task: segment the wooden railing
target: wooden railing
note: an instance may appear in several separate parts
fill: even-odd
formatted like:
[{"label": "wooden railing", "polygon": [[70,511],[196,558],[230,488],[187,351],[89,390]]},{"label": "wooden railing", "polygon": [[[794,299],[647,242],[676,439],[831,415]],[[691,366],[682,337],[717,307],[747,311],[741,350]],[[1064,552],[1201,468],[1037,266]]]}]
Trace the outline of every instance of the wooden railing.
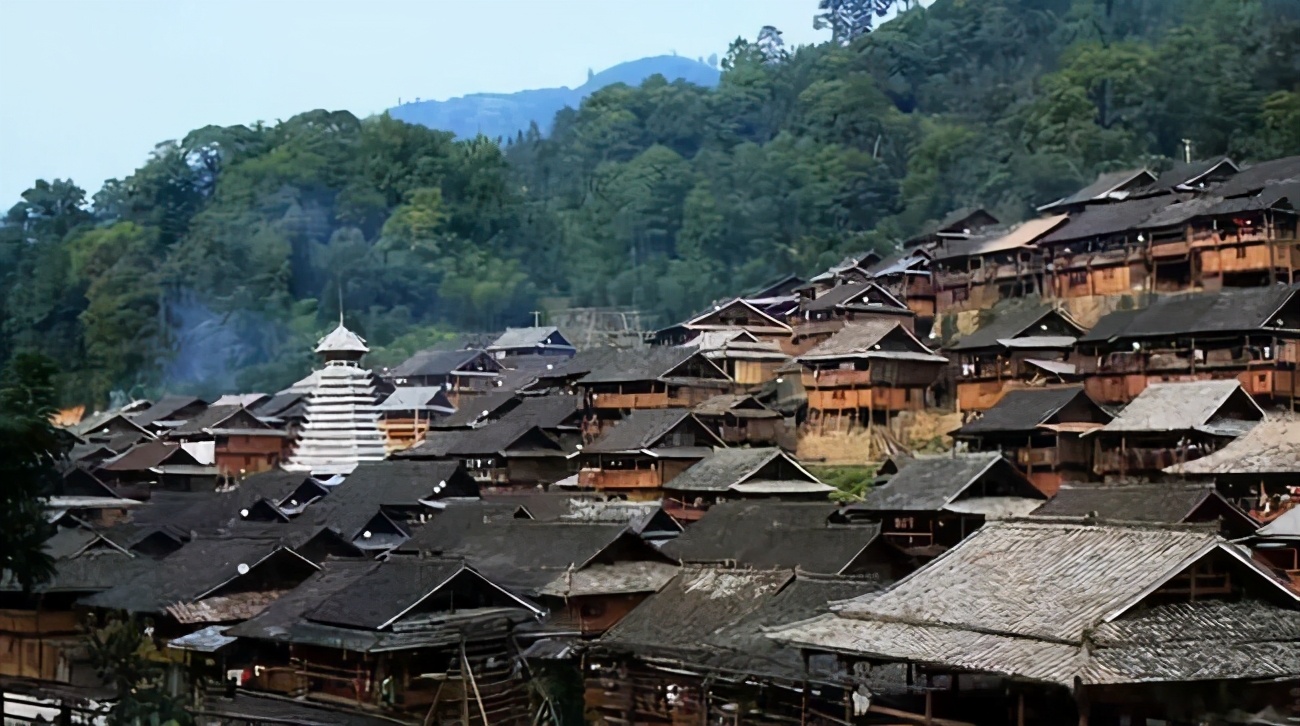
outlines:
[{"label": "wooden railing", "polygon": [[655,393],[599,393],[594,395],[593,402],[593,407],[601,409],[644,409],[665,408],[669,406],[669,398],[667,392],[657,392]]},{"label": "wooden railing", "polygon": [[870,386],[872,382],[872,371],[844,370],[833,370],[823,370],[815,374],[811,372],[804,372],[801,376],[802,385],[806,388],[820,388],[858,386]]},{"label": "wooden railing", "polygon": [[660,471],[648,469],[636,469],[616,470],[584,469],[579,472],[579,486],[584,488],[605,489],[647,489],[660,487]]}]

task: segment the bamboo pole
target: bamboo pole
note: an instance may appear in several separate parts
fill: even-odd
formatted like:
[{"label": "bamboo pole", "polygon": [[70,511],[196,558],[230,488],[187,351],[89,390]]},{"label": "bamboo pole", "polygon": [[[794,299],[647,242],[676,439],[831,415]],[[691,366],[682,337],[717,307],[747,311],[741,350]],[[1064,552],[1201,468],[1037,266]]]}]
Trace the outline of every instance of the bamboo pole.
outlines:
[{"label": "bamboo pole", "polygon": [[[469,682],[473,688],[475,699],[483,719],[484,726],[490,726],[485,708],[478,687],[467,658],[464,641],[462,639],[461,646],[461,656],[462,666]],[[468,726],[468,719],[465,724]]]}]

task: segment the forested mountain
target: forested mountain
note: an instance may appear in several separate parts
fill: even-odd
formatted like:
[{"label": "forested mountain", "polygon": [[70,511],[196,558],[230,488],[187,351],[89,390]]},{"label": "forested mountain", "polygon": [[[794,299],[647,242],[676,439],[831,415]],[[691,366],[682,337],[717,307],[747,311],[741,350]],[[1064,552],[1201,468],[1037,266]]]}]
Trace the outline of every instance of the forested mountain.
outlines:
[{"label": "forested mountain", "polygon": [[62,362],[64,399],[103,402],[113,392],[274,390],[310,367],[310,345],[345,306],[350,324],[371,340],[380,366],[453,330],[484,330],[525,323],[543,298],[573,305],[636,306],[668,323],[715,299],[787,272],[808,272],[862,247],[884,248],[957,207],[982,204],[1007,221],[1031,215],[1034,206],[1074,190],[1105,169],[1169,163],[1187,138],[1198,158],[1226,154],[1239,161],[1300,153],[1300,5],[1290,0],[938,0],[865,34],[837,25],[835,42],[787,49],[773,28],[731,45],[716,89],[654,77],[635,87],[612,84],[556,116],[552,134],[517,134],[503,148],[485,138],[462,139],[384,116],[360,121],[347,112],[311,111],[274,126],[207,127],[159,146],[147,164],[89,199],[72,181],[37,182],[9,212],[0,234],[3,318],[0,358],[33,348]]},{"label": "forested mountain", "polygon": [[716,86],[720,74],[716,68],[704,62],[677,56],[668,55],[644,58],[619,64],[598,73],[590,73],[587,82],[576,88],[565,87],[528,90],[512,93],[481,93],[439,101],[428,100],[405,103],[388,110],[389,115],[396,119],[454,133],[461,137],[486,136],[493,139],[510,137],[536,124],[543,134],[548,133],[555,114],[562,109],[578,107],[583,99],[604,87],[618,83],[636,85],[657,74],[669,80],[680,80],[708,87]]}]

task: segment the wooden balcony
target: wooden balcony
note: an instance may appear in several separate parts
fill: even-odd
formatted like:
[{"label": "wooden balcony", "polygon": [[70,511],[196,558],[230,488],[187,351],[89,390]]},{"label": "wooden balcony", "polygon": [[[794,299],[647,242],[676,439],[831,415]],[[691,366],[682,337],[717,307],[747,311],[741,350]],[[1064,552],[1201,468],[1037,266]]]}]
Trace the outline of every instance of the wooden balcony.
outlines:
[{"label": "wooden balcony", "polygon": [[1022,467],[1055,467],[1059,463],[1058,452],[1054,446],[1050,448],[1023,448],[1016,451],[1016,462]]},{"label": "wooden balcony", "polygon": [[651,393],[604,393],[594,394],[593,407],[600,409],[649,409],[666,408],[670,406],[670,401],[667,392],[655,392]]},{"label": "wooden balcony", "polygon": [[584,469],[579,472],[579,486],[583,488],[602,489],[656,489],[661,487],[661,478],[660,471],[651,469],[628,469],[624,470],[616,469],[605,470],[597,469]]},{"label": "wooden balcony", "polygon": [[802,385],[807,389],[831,388],[840,387],[869,387],[872,383],[872,371],[844,370],[823,370],[815,374],[807,371],[801,374]]},{"label": "wooden balcony", "polygon": [[696,521],[703,517],[708,510],[708,506],[694,506],[678,500],[665,498],[663,501],[663,507],[664,511],[678,521],[691,522]]}]

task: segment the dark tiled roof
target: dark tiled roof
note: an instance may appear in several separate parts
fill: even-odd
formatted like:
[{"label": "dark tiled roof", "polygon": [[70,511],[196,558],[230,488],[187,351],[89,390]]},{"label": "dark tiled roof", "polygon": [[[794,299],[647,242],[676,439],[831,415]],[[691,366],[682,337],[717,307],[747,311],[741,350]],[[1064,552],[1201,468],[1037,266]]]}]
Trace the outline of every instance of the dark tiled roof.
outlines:
[{"label": "dark tiled roof", "polygon": [[157,613],[174,603],[191,601],[208,591],[239,575],[237,566],[244,564],[251,567],[281,547],[275,538],[236,538],[195,539],[133,578],[83,601],[88,606],[142,613]]},{"label": "dark tiled roof", "polygon": [[146,409],[133,416],[132,420],[140,426],[148,426],[158,421],[167,420],[180,411],[186,408],[199,407],[206,405],[202,399],[190,396],[177,396],[165,396],[152,404]]},{"label": "dark tiled roof", "polygon": [[1164,195],[1153,197],[1129,200],[1112,204],[1093,205],[1076,214],[1071,215],[1068,221],[1040,240],[1041,245],[1054,245],[1110,236],[1138,228],[1151,215],[1161,209],[1184,198],[1177,195]]},{"label": "dark tiled roof", "polygon": [[563,425],[577,414],[580,398],[573,395],[548,395],[544,396],[526,396],[515,409],[506,414],[505,419],[527,421],[543,429],[553,429]]},{"label": "dark tiled roof", "polygon": [[432,426],[442,429],[467,428],[482,420],[499,418],[520,402],[513,391],[500,390],[484,395],[464,398],[461,402],[461,406],[453,413],[436,421]]},{"label": "dark tiled roof", "polygon": [[396,459],[437,457],[441,458],[494,456],[508,449],[531,435],[536,441],[536,450],[560,452],[563,448],[529,419],[507,417],[475,429],[437,430],[428,433],[424,442],[395,456]]},{"label": "dark tiled roof", "polygon": [[1084,203],[1101,198],[1108,192],[1137,178],[1145,176],[1154,179],[1154,175],[1145,169],[1129,169],[1102,173],[1093,183],[1086,186],[1075,193],[1047,206],[1050,207],[1065,206]]},{"label": "dark tiled roof", "polygon": [[1213,188],[1212,192],[1217,195],[1227,197],[1250,194],[1269,187],[1290,182],[1300,181],[1300,156],[1292,156],[1262,162],[1243,168],[1236,175]]},{"label": "dark tiled roof", "polygon": [[239,428],[265,428],[270,432],[271,428],[257,421],[255,417],[240,404],[233,405],[212,406],[188,420],[183,424],[170,432],[171,436],[197,435],[203,433],[205,429],[219,428],[230,419],[239,415],[241,411],[245,412],[248,418],[253,420],[239,426]]},{"label": "dark tiled roof", "polygon": [[690,348],[672,347],[656,347],[645,349],[625,350],[605,360],[593,369],[579,381],[584,384],[655,380],[665,376],[699,352]]},{"label": "dark tiled roof", "polygon": [[[342,484],[333,488],[327,496],[310,506],[299,519],[307,518],[319,525],[329,526],[346,538],[354,537],[374,516],[382,508],[422,508],[421,500],[433,500],[445,497],[474,495],[476,488],[459,463],[454,461],[403,460],[391,459],[383,462],[366,462],[359,465]],[[442,482],[448,483],[442,491],[435,493],[434,489]]]},{"label": "dark tiled roof", "polygon": [[1124,486],[1070,484],[1063,486],[1052,499],[1033,512],[1033,516],[1082,517],[1094,512],[1102,519],[1143,522],[1182,523],[1204,500],[1218,495],[1211,484],[1189,484],[1178,481]]},{"label": "dark tiled roof", "polygon": [[[856,297],[870,292],[874,289],[880,297],[884,298],[889,304],[879,304],[878,307],[883,310],[891,310],[907,311],[906,306],[897,301],[894,297],[874,283],[847,283],[833,287],[802,306],[804,310],[811,312],[833,309]],[[861,304],[866,305],[864,300]]]},{"label": "dark tiled roof", "polygon": [[622,524],[600,524],[557,522],[539,522],[525,519],[503,518],[483,525],[471,526],[459,543],[443,554],[463,558],[478,570],[494,581],[520,592],[531,592],[544,586],[569,567],[581,567],[622,537],[651,548]]},{"label": "dark tiled roof", "polygon": [[465,350],[427,350],[418,352],[389,371],[388,376],[399,378],[421,376],[432,376],[447,375],[483,354],[483,351],[475,349]]},{"label": "dark tiled roof", "polygon": [[1255,331],[1266,326],[1275,312],[1300,290],[1299,285],[1291,287],[1271,287],[1228,289],[1219,291],[1164,297],[1141,309],[1117,311],[1103,317],[1093,329],[1080,338],[1080,343],[1096,343],[1109,340],[1200,333]]},{"label": "dark tiled roof", "polygon": [[981,417],[962,426],[955,434],[965,436],[1009,432],[1031,432],[1048,420],[1077,397],[1087,395],[1081,385],[1061,387],[1012,390],[1005,394],[998,403],[984,413]]},{"label": "dark tiled roof", "polygon": [[253,411],[256,416],[264,418],[278,418],[292,415],[297,410],[303,408],[308,394],[295,392],[283,392],[276,394],[267,401],[255,407]]},{"label": "dark tiled roof", "polygon": [[377,567],[368,568],[346,587],[322,598],[320,604],[306,612],[307,618],[318,622],[364,629],[377,629],[417,603],[422,598],[449,580],[465,567],[461,560],[393,558]]},{"label": "dark tiled roof", "polygon": [[749,568],[798,567],[806,571],[832,574],[842,572],[879,534],[879,525],[832,525],[827,522],[836,509],[832,503],[801,503],[766,501],[732,501],[715,505],[697,522],[691,525],[678,537],[663,546],[664,553],[686,562],[713,563],[732,561]]},{"label": "dark tiled roof", "polygon": [[[584,453],[608,453],[639,450],[652,447],[663,437],[685,421],[695,421],[694,416],[689,409],[669,408],[665,409],[639,409],[631,411],[629,415],[610,429],[598,440],[585,448]],[[697,442],[705,446],[712,445],[713,441]]]},{"label": "dark tiled roof", "polygon": [[727,448],[717,449],[709,456],[689,468],[671,481],[668,488],[677,491],[698,491],[725,492],[733,485],[746,480],[761,469],[777,459],[784,459],[785,474],[792,480],[815,482],[815,478],[800,471],[798,466],[778,447],[758,448]]},{"label": "dark tiled roof", "polygon": [[1018,306],[1009,306],[997,311],[994,318],[970,334],[963,337],[946,349],[953,350],[965,350],[1002,347],[999,340],[1017,337],[1029,331],[1045,317],[1055,313],[1066,322],[1067,327],[1074,329],[1078,335],[1084,331],[1065,311],[1057,310],[1050,304],[1025,304]]},{"label": "dark tiled roof", "polygon": [[337,593],[348,591],[360,578],[379,567],[380,563],[373,560],[332,560],[322,563],[321,570],[315,573],[301,584],[272,603],[259,614],[245,622],[232,627],[227,633],[231,636],[275,640],[284,636],[293,625],[303,620],[307,613]]},{"label": "dark tiled roof", "polygon": [[179,443],[173,443],[154,440],[149,440],[138,444],[122,454],[101,464],[100,469],[108,471],[144,471],[161,465],[165,462],[176,464],[198,465],[197,461],[182,449]]},{"label": "dark tiled roof", "polygon": [[[910,461],[886,483],[871,490],[862,505],[854,505],[864,511],[940,511],[996,467],[1005,467],[1001,473],[1009,476],[1015,473],[998,451],[989,453],[953,454],[919,457]],[[1028,492],[1015,492],[1023,497]]]}]

